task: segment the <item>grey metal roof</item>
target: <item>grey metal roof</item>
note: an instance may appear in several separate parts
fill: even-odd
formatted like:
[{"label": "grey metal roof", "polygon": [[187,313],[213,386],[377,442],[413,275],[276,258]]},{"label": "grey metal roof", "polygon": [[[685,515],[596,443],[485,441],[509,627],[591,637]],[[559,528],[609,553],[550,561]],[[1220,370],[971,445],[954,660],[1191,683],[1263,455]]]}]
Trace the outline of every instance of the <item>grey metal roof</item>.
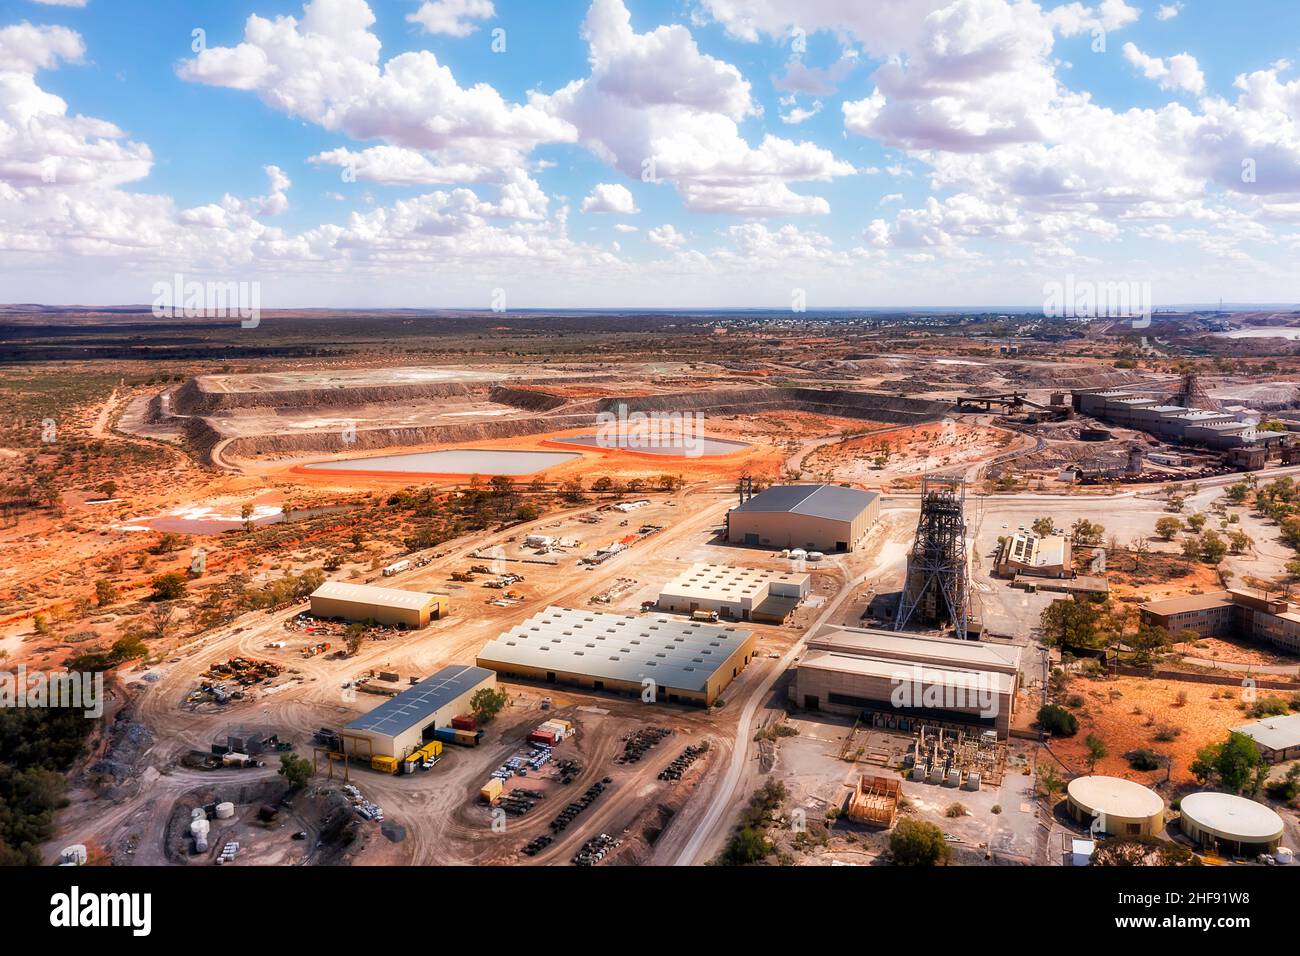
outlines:
[{"label": "grey metal roof", "polygon": [[1300,713],[1286,716],[1270,717],[1255,723],[1233,728],[1234,732],[1244,734],[1254,739],[1256,743],[1272,750],[1284,750],[1300,746]]},{"label": "grey metal roof", "polygon": [[494,676],[492,671],[481,667],[465,665],[448,665],[408,690],[386,701],[373,710],[349,723],[345,729],[355,731],[368,731],[389,736],[396,736],[416,725],[428,722],[437,711],[487,679]]},{"label": "grey metal roof", "polygon": [[878,497],[877,493],[828,484],[814,485],[780,485],[769,488],[733,509],[739,512],[772,513],[789,513],[845,521],[852,521]]},{"label": "grey metal roof", "polygon": [[478,661],[581,674],[589,677],[638,683],[649,677],[660,687],[703,692],[709,679],[749,637],[750,631],[667,616],[634,616],[551,606],[485,645],[478,655]]}]

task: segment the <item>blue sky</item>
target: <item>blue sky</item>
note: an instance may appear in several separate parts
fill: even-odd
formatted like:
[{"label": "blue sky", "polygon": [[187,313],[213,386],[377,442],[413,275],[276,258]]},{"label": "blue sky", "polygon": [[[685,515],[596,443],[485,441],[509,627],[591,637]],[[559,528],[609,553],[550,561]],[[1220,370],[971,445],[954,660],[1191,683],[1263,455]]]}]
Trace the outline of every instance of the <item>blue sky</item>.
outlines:
[{"label": "blue sky", "polygon": [[[13,85],[0,119],[23,132],[0,145],[0,300],[142,303],[153,280],[176,271],[216,279],[257,279],[269,305],[484,307],[492,289],[506,288],[515,306],[780,306],[801,288],[812,306],[1034,304],[1045,282],[1065,276],[1150,281],[1157,302],[1298,300],[1293,264],[1300,247],[1300,70],[1300,5],[1285,2],[1014,4],[999,0],[698,0],[555,0],[314,0],[316,24],[347,24],[332,37],[313,36],[302,0],[88,0],[84,7],[0,0],[0,50],[48,53],[0,71]],[[791,90],[790,64],[831,75],[817,92]],[[321,154],[386,149],[384,165],[340,165]],[[632,205],[582,209],[602,184]],[[280,27],[262,46],[244,33],[251,16]],[[392,160],[440,169],[394,182]],[[647,183],[634,173],[647,154],[657,157],[660,180]],[[67,171],[50,183],[32,173],[45,162]],[[400,80],[384,76],[395,61],[414,67]],[[1237,181],[1242,162],[1257,163],[1251,183]],[[193,30],[205,31],[206,51],[191,51]],[[492,52],[495,31],[504,30],[505,52]]]}]

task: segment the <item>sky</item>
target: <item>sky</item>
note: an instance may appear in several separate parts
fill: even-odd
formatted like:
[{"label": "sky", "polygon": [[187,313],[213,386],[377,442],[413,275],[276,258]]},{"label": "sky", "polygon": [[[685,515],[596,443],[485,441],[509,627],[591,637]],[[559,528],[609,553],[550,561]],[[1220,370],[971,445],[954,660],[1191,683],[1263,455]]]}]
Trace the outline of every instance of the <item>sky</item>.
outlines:
[{"label": "sky", "polygon": [[1300,5],[1290,0],[1058,3],[996,0],[69,0],[0,0],[0,301],[95,305],[150,303],[159,281],[257,282],[262,308],[789,308],[1037,306],[1050,283],[1146,283],[1155,305],[1300,301]]}]

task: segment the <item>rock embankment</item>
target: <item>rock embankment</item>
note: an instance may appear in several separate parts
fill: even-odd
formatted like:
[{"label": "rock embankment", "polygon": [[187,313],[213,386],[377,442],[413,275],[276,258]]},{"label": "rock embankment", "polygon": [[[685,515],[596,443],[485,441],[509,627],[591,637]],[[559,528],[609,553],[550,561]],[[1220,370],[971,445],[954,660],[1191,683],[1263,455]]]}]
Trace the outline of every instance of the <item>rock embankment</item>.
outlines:
[{"label": "rock embankment", "polygon": [[406,383],[339,388],[269,389],[254,391],[225,391],[213,388],[203,375],[185,382],[173,395],[173,409],[176,414],[211,416],[242,409],[275,408],[332,409],[457,397],[482,398],[487,392],[486,386],[459,382]]}]

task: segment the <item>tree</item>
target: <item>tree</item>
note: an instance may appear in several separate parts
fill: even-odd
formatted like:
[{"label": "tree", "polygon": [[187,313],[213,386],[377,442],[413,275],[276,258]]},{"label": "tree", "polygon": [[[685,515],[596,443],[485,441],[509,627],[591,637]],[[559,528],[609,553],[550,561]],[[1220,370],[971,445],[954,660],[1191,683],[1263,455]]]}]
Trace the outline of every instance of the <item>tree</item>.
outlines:
[{"label": "tree", "polygon": [[1226,497],[1231,504],[1240,505],[1244,503],[1249,492],[1249,487],[1244,483],[1237,483],[1226,487]]},{"label": "tree", "polygon": [[561,483],[561,494],[567,501],[574,502],[580,502],[584,500],[583,486],[580,480],[576,478],[570,478]]},{"label": "tree", "polygon": [[1048,605],[1040,615],[1040,626],[1044,633],[1045,642],[1051,644],[1093,648],[1100,646],[1100,624],[1103,613],[1100,606],[1092,602],[1079,603],[1068,600],[1058,600]]},{"label": "tree", "polygon": [[1145,624],[1140,624],[1136,632],[1128,641],[1135,651],[1135,659],[1137,663],[1148,663],[1153,656],[1171,646],[1172,641],[1168,630],[1162,626],[1154,626]]},{"label": "tree", "polygon": [[481,722],[485,723],[493,719],[509,702],[509,693],[500,688],[494,689],[485,687],[475,692],[470,701],[470,708],[474,717]]},{"label": "tree", "polygon": [[1053,765],[1046,763],[1036,765],[1036,778],[1038,786],[1050,802],[1055,795],[1065,788],[1065,782],[1059,775]]},{"label": "tree", "polygon": [[1072,525],[1071,532],[1073,543],[1080,545],[1096,545],[1103,539],[1105,528],[1101,524],[1092,522],[1084,518],[1080,518]]},{"label": "tree", "polygon": [[940,828],[928,822],[905,818],[896,825],[890,837],[890,849],[894,864],[902,866],[932,866],[947,864],[951,855],[951,850]]},{"label": "tree", "polygon": [[158,601],[169,601],[176,600],[184,596],[186,590],[187,580],[184,574],[177,572],[170,572],[154,578],[151,583],[152,589],[151,600]]},{"label": "tree", "polygon": [[114,603],[118,600],[119,594],[118,590],[112,582],[106,579],[100,579],[95,583],[96,596],[96,600],[99,607],[106,607]]},{"label": "tree", "polygon": [[1085,745],[1087,749],[1087,759],[1090,772],[1094,772],[1098,762],[1108,756],[1109,750],[1104,740],[1096,735],[1090,733],[1085,739]]},{"label": "tree", "polygon": [[1227,553],[1228,545],[1220,535],[1214,530],[1207,530],[1201,537],[1201,556],[1206,563],[1213,565],[1217,565],[1222,562]]},{"label": "tree", "polygon": [[1239,794],[1255,781],[1257,769],[1261,766],[1260,754],[1252,738],[1240,733],[1230,732],[1227,739],[1219,743],[1213,743],[1199,749],[1189,768],[1198,781],[1204,785],[1214,784],[1231,793]]},{"label": "tree", "polygon": [[1197,512],[1190,515],[1187,519],[1187,524],[1193,533],[1199,534],[1205,527],[1207,520],[1206,516],[1202,513]]},{"label": "tree", "polygon": [[150,605],[147,614],[150,628],[154,636],[160,640],[166,637],[173,621],[175,610],[175,605],[164,600]]},{"label": "tree", "polygon": [[106,499],[111,499],[115,497],[117,489],[117,485],[115,481],[111,480],[107,480],[99,485],[100,494]]},{"label": "tree", "polygon": [[291,753],[287,753],[281,756],[280,763],[279,775],[284,776],[291,786],[296,789],[306,786],[312,777],[313,769],[311,761]]},{"label": "tree", "polygon": [[606,474],[595,479],[591,486],[592,490],[596,492],[602,493],[611,491],[614,487],[614,480]]},{"label": "tree", "polygon": [[727,865],[739,866],[752,865],[760,862],[772,852],[773,847],[765,838],[762,833],[752,827],[746,826],[740,828],[733,836],[722,856],[722,862]]},{"label": "tree", "polygon": [[1074,715],[1058,705],[1048,704],[1040,708],[1037,715],[1037,721],[1041,729],[1054,737],[1073,737],[1078,731],[1078,722]]},{"label": "tree", "polygon": [[1167,541],[1171,540],[1184,529],[1184,524],[1182,520],[1173,516],[1165,516],[1158,519],[1155,523],[1155,530],[1158,536]]},{"label": "tree", "polygon": [[1052,517],[1041,517],[1034,520],[1030,526],[1034,534],[1040,537],[1047,537],[1052,535],[1055,529],[1054,523]]}]

